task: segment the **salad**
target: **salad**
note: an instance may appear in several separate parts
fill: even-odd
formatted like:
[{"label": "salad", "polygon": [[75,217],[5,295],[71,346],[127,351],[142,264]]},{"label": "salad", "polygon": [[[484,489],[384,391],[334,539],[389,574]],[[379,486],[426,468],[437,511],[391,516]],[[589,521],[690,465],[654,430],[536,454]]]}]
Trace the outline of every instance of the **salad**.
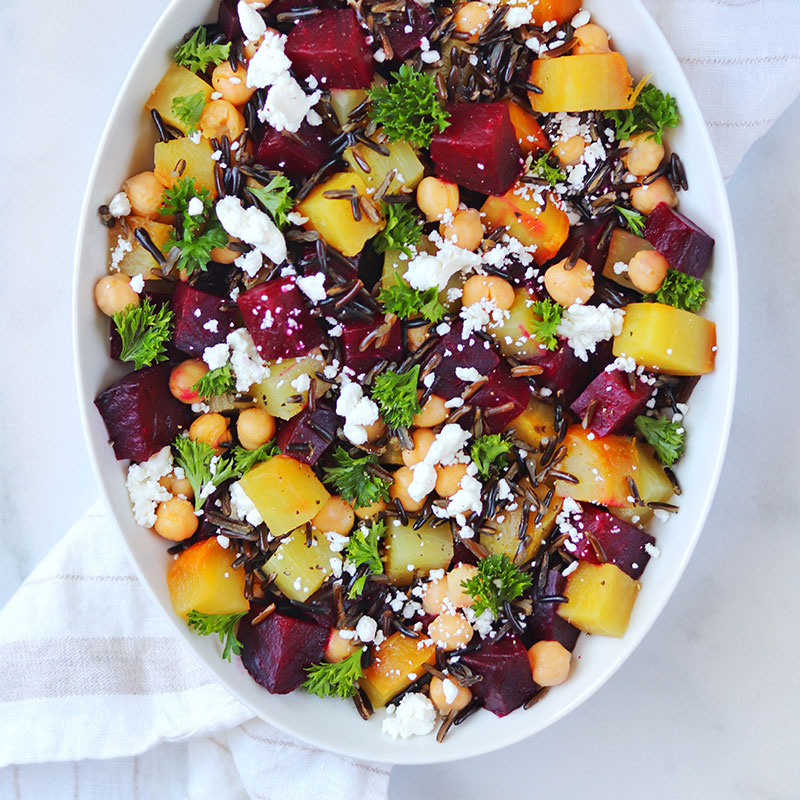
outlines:
[{"label": "salad", "polygon": [[503,717],[568,679],[579,634],[621,637],[626,631],[646,565],[660,553],[647,524],[677,511],[674,466],[685,450],[687,402],[700,376],[714,370],[716,325],[700,315],[714,240],[677,210],[687,173],[665,137],[681,121],[676,101],[646,77],[636,82],[606,32],[576,0],[481,2],[223,0],[216,22],[189,30],[145,107],[153,122],[154,168],[129,177],[98,214],[109,231],[108,274],[93,287],[98,309],[110,319],[110,354],[127,372],[95,399],[117,459],[129,461],[127,484],[135,522],[165,540],[165,575],[174,610],[197,634],[219,636],[222,658],[238,657],[254,680],[273,693],[303,692],[351,700],[364,719],[385,706],[382,733],[401,738],[435,732],[439,741],[480,707]]}]

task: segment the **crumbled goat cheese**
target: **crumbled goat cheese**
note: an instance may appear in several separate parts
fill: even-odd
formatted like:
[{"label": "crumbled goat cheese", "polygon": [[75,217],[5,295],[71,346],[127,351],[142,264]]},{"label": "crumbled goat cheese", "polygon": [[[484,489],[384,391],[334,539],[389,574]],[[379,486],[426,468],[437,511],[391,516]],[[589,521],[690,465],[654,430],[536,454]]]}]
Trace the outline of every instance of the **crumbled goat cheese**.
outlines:
[{"label": "crumbled goat cheese", "polygon": [[200,198],[195,196],[190,199],[187,206],[187,213],[191,216],[198,216],[204,213],[204,206],[203,202]]},{"label": "crumbled goat cheese", "polygon": [[253,278],[259,272],[263,265],[263,255],[258,249],[254,249],[239,256],[234,260],[234,264],[244,272],[249,277]]},{"label": "crumbled goat cheese", "polygon": [[451,423],[444,426],[436,436],[425,457],[425,462],[434,465],[440,464],[445,465],[452,465],[464,459],[459,457],[464,446],[472,434],[456,424]]},{"label": "crumbled goat cheese", "polygon": [[581,9],[572,19],[571,24],[574,29],[577,29],[589,23],[591,18],[591,13],[586,9]]},{"label": "crumbled goat cheese", "polygon": [[481,373],[474,367],[457,367],[455,370],[455,374],[458,379],[467,383],[472,383],[481,379],[482,377]]},{"label": "crumbled goat cheese", "polygon": [[159,483],[159,479],[168,475],[173,471],[173,460],[170,447],[166,446],[152,456],[147,461],[137,464],[133,464],[129,467],[127,479],[127,489],[133,508],[133,513],[136,523],[144,527],[151,528],[156,524],[156,508],[158,503],[167,501],[172,497],[171,493]]},{"label": "crumbled goat cheese", "polygon": [[286,259],[287,249],[284,237],[269,215],[254,206],[245,209],[237,197],[228,195],[216,203],[216,212],[222,226],[229,235],[255,247],[275,264],[280,264]]},{"label": "crumbled goat cheese", "polygon": [[145,284],[143,274],[139,274],[134,276],[130,280],[130,288],[138,294],[142,292]]},{"label": "crumbled goat cheese", "polygon": [[644,546],[645,551],[653,558],[657,559],[661,557],[661,552],[659,548],[655,545],[651,543],[647,542]]},{"label": "crumbled goat cheese", "polygon": [[632,357],[628,357],[623,355],[623,356],[618,357],[610,364],[605,368],[605,372],[622,371],[620,372],[632,373],[636,372],[637,368],[636,362]]},{"label": "crumbled goat cheese", "polygon": [[404,696],[397,706],[388,706],[387,714],[382,724],[382,732],[396,739],[400,738],[405,739],[415,735],[427,735],[434,730],[437,716],[435,708],[428,697],[420,693],[411,693]]},{"label": "crumbled goat cheese", "polygon": [[330,545],[330,550],[335,553],[342,552],[350,541],[350,537],[338,533],[334,531],[329,531],[324,534]]},{"label": "crumbled goat cheese", "polygon": [[364,396],[360,385],[345,378],[336,406],[336,412],[345,419],[343,434],[352,443],[358,445],[364,444],[367,440],[367,435],[365,427],[376,422],[379,416],[378,406],[369,398]]},{"label": "crumbled goat cheese", "polygon": [[327,295],[324,287],[325,277],[324,273],[320,272],[315,274],[297,278],[296,283],[299,289],[313,302],[320,302],[325,299]]},{"label": "crumbled goat cheese", "polygon": [[308,222],[309,218],[295,211],[292,211],[287,213],[286,217],[289,222],[294,225],[301,226]]},{"label": "crumbled goat cheese", "polygon": [[265,88],[275,83],[277,79],[291,68],[291,60],[283,53],[287,37],[272,30],[267,30],[260,46],[248,63],[246,85],[251,88]]},{"label": "crumbled goat cheese", "polygon": [[358,637],[363,643],[368,643],[373,641],[377,632],[378,628],[376,620],[368,616],[364,615],[357,622],[355,630]]},{"label": "crumbled goat cheese", "polygon": [[254,526],[262,525],[263,519],[260,513],[252,501],[241,486],[239,480],[231,485],[230,490],[230,501],[231,511],[237,519],[245,521]]},{"label": "crumbled goat cheese", "polygon": [[609,339],[621,333],[625,313],[623,309],[613,309],[604,303],[597,307],[574,304],[564,311],[562,320],[557,329],[557,334],[568,340],[568,344],[582,361],[588,361],[588,354],[595,352],[598,343]]},{"label": "crumbled goat cheese", "polygon": [[473,628],[482,638],[486,638],[491,631],[494,620],[494,616],[491,610],[487,608],[478,616],[474,620],[471,624]]},{"label": "crumbled goat cheese", "polygon": [[258,7],[264,7],[262,3],[251,4],[243,0],[239,0],[237,7],[238,18],[244,37],[251,42],[256,42],[266,33],[267,29],[266,23],[257,10]]},{"label": "crumbled goat cheese", "polygon": [[218,369],[222,367],[227,363],[229,354],[229,346],[224,342],[213,346],[206,347],[203,352],[203,359],[208,366],[210,370]]},{"label": "crumbled goat cheese", "polygon": [[524,6],[512,6],[506,15],[505,20],[505,24],[508,29],[515,29],[530,23],[533,15],[533,11],[530,7]]},{"label": "crumbled goat cheese", "polygon": [[434,489],[437,478],[437,474],[435,468],[430,464],[423,461],[411,466],[413,476],[412,480],[408,487],[408,494],[415,502],[420,502]]},{"label": "crumbled goat cheese", "polygon": [[442,689],[445,701],[449,704],[453,703],[457,697],[459,692],[459,688],[452,680],[449,679],[442,681]]},{"label": "crumbled goat cheese", "polygon": [[118,218],[127,216],[131,213],[132,209],[129,198],[125,192],[121,191],[113,197],[108,206],[109,212],[113,217]]},{"label": "crumbled goat cheese", "polygon": [[482,488],[481,482],[471,475],[467,474],[462,477],[460,482],[458,491],[451,497],[447,507],[447,512],[449,516],[456,516],[471,511],[478,513],[482,512],[482,504],[481,500]]},{"label": "crumbled goat cheese", "polygon": [[462,339],[466,340],[476,331],[484,331],[491,327],[502,324],[509,316],[509,312],[498,307],[493,298],[484,298],[468,306],[462,306],[460,316],[463,321]]},{"label": "crumbled goat cheese", "polygon": [[120,235],[117,240],[116,247],[111,252],[111,271],[119,271],[119,266],[126,254],[132,252],[132,244],[124,237]]},{"label": "crumbled goat cheese", "polygon": [[279,76],[268,92],[263,109],[258,110],[258,118],[263,122],[267,123],[279,131],[287,130],[291,132],[297,132],[305,119],[312,125],[321,125],[321,118],[312,108],[321,98],[321,91],[316,91],[307,96],[299,83],[287,72]]},{"label": "crumbled goat cheese", "polygon": [[247,392],[254,383],[258,383],[270,376],[270,368],[260,357],[250,334],[245,328],[240,328],[227,335],[226,342],[205,348],[203,352],[203,359],[211,370],[220,368],[230,361],[236,380],[236,390],[240,392]]},{"label": "crumbled goat cheese", "polygon": [[419,253],[409,260],[407,269],[403,277],[412,287],[423,291],[430,288],[445,289],[450,279],[459,272],[465,273],[473,270],[481,264],[481,256],[477,254],[460,247],[451,241],[444,240],[438,233],[434,232],[430,237],[431,242],[435,244],[437,248],[436,254]]},{"label": "crumbled goat cheese", "polygon": [[303,393],[309,390],[311,381],[310,377],[307,373],[303,373],[293,380],[291,381],[290,385],[299,393]]}]

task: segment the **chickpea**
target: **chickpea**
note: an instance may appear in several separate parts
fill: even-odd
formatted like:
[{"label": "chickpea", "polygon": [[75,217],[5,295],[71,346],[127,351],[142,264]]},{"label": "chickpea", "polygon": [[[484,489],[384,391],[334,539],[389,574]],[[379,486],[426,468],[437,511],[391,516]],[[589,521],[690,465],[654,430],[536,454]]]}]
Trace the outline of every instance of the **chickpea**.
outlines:
[{"label": "chickpea", "polygon": [[236,425],[237,435],[242,447],[248,450],[255,450],[274,438],[276,426],[274,417],[261,408],[254,407],[242,410],[239,414]]},{"label": "chickpea", "polygon": [[444,238],[452,241],[460,247],[467,250],[476,250],[483,239],[484,233],[479,210],[470,208],[458,210],[454,215],[452,221],[441,225],[441,233]]},{"label": "chickpea", "polygon": [[468,564],[460,564],[449,571],[447,576],[448,592],[448,597],[453,606],[457,608],[472,606],[474,602],[474,598],[465,592],[461,584],[476,575],[478,570],[476,566]]},{"label": "chickpea", "polygon": [[407,328],[407,344],[409,352],[413,353],[417,351],[427,339],[431,328],[434,327],[430,324],[413,326]]},{"label": "chickpea", "polygon": [[386,432],[386,426],[382,419],[378,418],[374,423],[364,426],[367,437],[367,441],[371,443],[376,441],[383,437]]},{"label": "chickpea", "polygon": [[448,585],[446,577],[438,580],[432,581],[426,585],[425,592],[422,598],[422,607],[426,614],[439,615],[454,610],[448,599]]},{"label": "chickpea", "polygon": [[456,30],[462,33],[467,33],[471,35],[465,41],[472,43],[477,42],[491,18],[491,11],[489,6],[484,3],[474,0],[462,6],[457,12],[455,18]]},{"label": "chickpea", "polygon": [[416,194],[417,204],[420,209],[426,216],[429,222],[440,221],[448,210],[452,215],[458,210],[459,200],[459,189],[457,184],[445,182],[437,178],[430,176],[424,178],[418,185]]},{"label": "chickpea", "polygon": [[337,663],[343,661],[362,646],[355,644],[355,639],[345,638],[341,635],[339,630],[334,629],[331,634],[326,647],[325,654],[325,660],[331,663]]},{"label": "chickpea", "polygon": [[130,286],[130,279],[126,274],[116,273],[102,278],[95,284],[94,293],[96,303],[101,312],[107,316],[111,316],[131,305],[138,306],[140,297]]},{"label": "chickpea", "polygon": [[429,428],[437,426],[446,420],[449,415],[449,411],[445,406],[445,401],[442,397],[432,394],[421,408],[421,411],[414,415],[413,420],[414,425],[421,428]]},{"label": "chickpea", "polygon": [[[460,711],[468,705],[472,698],[472,694],[469,688],[457,685],[449,676],[445,681],[437,677],[432,677],[429,687],[430,698],[434,705],[441,714],[445,715],[451,712]],[[450,684],[446,689],[445,684]]]},{"label": "chickpea", "polygon": [[447,651],[459,649],[467,645],[473,636],[473,629],[462,613],[442,613],[431,622],[428,628],[428,636],[433,640],[437,647]]},{"label": "chickpea", "polygon": [[666,277],[669,263],[661,254],[654,250],[644,250],[635,254],[628,265],[628,276],[638,290],[647,293],[654,293],[661,287]]},{"label": "chickpea", "polygon": [[649,175],[659,167],[665,157],[666,153],[664,146],[656,141],[651,134],[646,132],[635,135],[629,140],[622,142],[622,146],[630,148],[628,153],[622,158],[627,169],[634,175],[641,177]]},{"label": "chickpea", "polygon": [[172,541],[183,541],[191,537],[198,528],[199,520],[194,511],[194,505],[188,500],[175,497],[159,504],[156,513],[156,522],[153,529],[161,536]]},{"label": "chickpea", "polygon": [[594,274],[592,269],[586,261],[580,258],[572,269],[566,269],[569,260],[566,258],[556,264],[548,268],[545,274],[545,287],[552,298],[563,306],[568,307],[575,303],[584,304],[594,295]]},{"label": "chickpea", "polygon": [[164,190],[164,186],[152,171],[146,171],[130,177],[123,183],[122,188],[128,197],[134,214],[151,219],[160,219],[159,210],[162,205],[162,197]]},{"label": "chickpea", "polygon": [[396,470],[393,475],[394,481],[389,490],[390,496],[392,500],[399,499],[404,509],[409,512],[416,512],[422,509],[425,503],[425,497],[418,501],[414,500],[408,493],[408,489],[412,482],[413,478],[413,472],[411,468],[407,466],[403,466]]},{"label": "chickpea", "polygon": [[192,388],[208,371],[207,363],[199,359],[190,359],[172,368],[170,375],[169,388],[174,397],[187,404],[199,402],[201,398]]},{"label": "chickpea", "polygon": [[[233,263],[242,253],[232,249],[229,247],[223,247],[219,248],[212,248],[210,252],[211,258],[216,263],[228,265]],[[239,240],[229,236],[229,242],[239,242]]]},{"label": "chickpea", "polygon": [[191,439],[204,442],[212,447],[218,455],[222,453],[221,443],[233,441],[229,426],[229,419],[217,413],[206,413],[196,418],[192,423],[189,429],[189,435]]},{"label": "chickpea", "polygon": [[564,141],[558,142],[555,146],[554,152],[562,166],[577,164],[583,156],[586,146],[586,141],[582,136],[576,135]]},{"label": "chickpea", "polygon": [[437,477],[435,486],[435,490],[438,495],[443,498],[447,498],[451,497],[459,491],[462,478],[466,475],[466,464],[458,464],[436,467]]},{"label": "chickpea", "polygon": [[193,499],[194,492],[190,482],[185,476],[182,478],[177,478],[173,472],[168,475],[161,478],[158,482],[174,496],[180,496],[186,499]]},{"label": "chickpea", "polygon": [[322,533],[334,532],[344,536],[350,533],[355,523],[355,514],[351,505],[337,495],[332,495],[312,520],[313,526]]},{"label": "chickpea", "polygon": [[356,517],[361,520],[368,520],[376,516],[380,513],[388,509],[388,503],[382,500],[379,500],[367,506],[355,507],[354,512]]},{"label": "chickpea", "polygon": [[226,60],[220,63],[214,70],[212,74],[212,84],[215,90],[222,95],[222,99],[231,103],[236,106],[241,106],[247,103],[255,92],[255,88],[248,87],[246,83],[247,69],[239,63],[235,73],[231,69],[230,61]]},{"label": "chickpea", "polygon": [[242,134],[245,128],[245,119],[241,112],[232,104],[226,100],[215,100],[208,103],[203,110],[200,120],[199,127],[205,137],[221,139],[225,135],[232,142]]},{"label": "chickpea", "polygon": [[571,51],[573,55],[584,54],[592,54],[610,52],[609,36],[605,29],[598,25],[591,23],[583,26],[575,30],[574,35],[577,39],[578,43]]},{"label": "chickpea", "polygon": [[425,428],[421,428],[414,431],[411,435],[414,445],[413,449],[406,449],[402,450],[402,458],[405,465],[410,467],[424,460],[427,453],[434,441],[435,437],[434,433],[429,429]]},{"label": "chickpea", "polygon": [[671,207],[676,207],[678,203],[676,194],[668,180],[662,176],[648,186],[637,187],[631,190],[631,202],[634,208],[642,214],[649,215],[661,202],[665,202]]},{"label": "chickpea", "polygon": [[515,299],[515,292],[512,284],[499,276],[489,275],[472,275],[465,283],[463,288],[462,301],[463,306],[467,307],[484,300],[493,301],[497,307],[506,310],[511,308]]},{"label": "chickpea", "polygon": [[532,675],[534,682],[543,687],[555,686],[564,682],[569,675],[571,660],[571,654],[562,644],[556,641],[539,641],[529,649],[528,654]]}]

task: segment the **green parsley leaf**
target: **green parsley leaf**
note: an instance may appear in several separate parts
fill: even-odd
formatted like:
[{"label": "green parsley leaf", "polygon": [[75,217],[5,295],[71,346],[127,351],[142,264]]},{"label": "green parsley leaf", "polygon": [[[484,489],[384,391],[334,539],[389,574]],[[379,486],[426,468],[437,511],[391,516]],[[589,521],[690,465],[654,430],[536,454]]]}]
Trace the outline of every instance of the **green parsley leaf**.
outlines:
[{"label": "green parsley leaf", "polygon": [[702,279],[694,277],[673,269],[668,269],[664,282],[660,288],[654,293],[648,293],[643,296],[644,301],[661,303],[673,306],[680,309],[696,313],[702,306],[706,299],[705,290]]},{"label": "green parsley leaf", "polygon": [[173,99],[172,106],[172,111],[175,115],[187,128],[186,132],[190,135],[196,131],[199,122],[206,104],[206,94],[203,90],[188,96],[178,96]]},{"label": "green parsley leaf", "polygon": [[166,304],[157,308],[148,296],[144,296],[138,306],[131,305],[113,315],[112,319],[122,343],[120,359],[126,362],[132,361],[136,370],[155,363],[167,360],[166,345],[172,335],[173,313]]},{"label": "green parsley leaf", "polygon": [[558,346],[557,329],[561,322],[563,310],[562,306],[549,298],[534,302],[530,309],[535,317],[531,323],[532,332],[537,340],[549,350],[555,350]]},{"label": "green parsley leaf", "polygon": [[412,369],[400,374],[390,370],[385,371],[377,376],[374,381],[371,393],[372,399],[379,404],[382,418],[389,428],[395,430],[411,425],[414,415],[420,412],[421,408],[419,404],[417,393],[420,365],[416,364]]},{"label": "green parsley leaf", "polygon": [[236,446],[232,451],[236,472],[243,476],[258,463],[268,460],[281,452],[274,439],[253,450],[248,450],[240,446]]},{"label": "green parsley leaf", "polygon": [[358,690],[358,680],[363,674],[361,663],[363,647],[338,663],[319,663],[306,668],[310,676],[302,685],[307,691],[320,697],[333,697],[348,698],[354,696]]},{"label": "green parsley leaf", "polygon": [[478,617],[486,608],[491,611],[495,619],[498,619],[503,604],[520,596],[532,583],[531,575],[522,572],[505,554],[493,554],[478,563],[476,575],[461,583],[462,588],[474,599],[473,610]]},{"label": "green parsley leaf", "polygon": [[248,187],[248,192],[255,197],[258,202],[273,218],[279,227],[285,226],[288,222],[287,215],[292,209],[294,202],[290,195],[292,188],[290,181],[284,175],[275,175],[268,184],[262,187]]},{"label": "green parsley leaf", "polygon": [[447,112],[439,101],[434,81],[431,75],[413,70],[410,66],[403,64],[397,72],[392,73],[393,81],[386,86],[370,89],[367,93],[372,102],[369,113],[373,121],[382,126],[391,141],[405,140],[411,144],[423,147],[429,147],[435,130],[442,131],[449,125]]},{"label": "green parsley leaf", "polygon": [[387,311],[403,319],[422,317],[432,323],[439,322],[446,313],[446,309],[439,300],[437,288],[433,287],[422,291],[412,288],[398,275],[396,275],[396,285],[381,290],[378,299]]},{"label": "green parsley leaf", "polygon": [[472,460],[476,464],[479,473],[484,480],[489,478],[493,470],[499,473],[508,466],[511,449],[511,443],[500,434],[489,434],[481,437],[473,443],[470,452]]},{"label": "green parsley leaf", "polygon": [[195,509],[199,510],[213,490],[227,480],[238,476],[233,460],[225,456],[218,457],[212,447],[207,443],[197,440],[193,440],[182,434],[172,444],[179,453],[174,462],[183,469],[193,489],[195,501]]},{"label": "green parsley leaf", "polygon": [[533,176],[549,182],[552,186],[565,181],[567,176],[561,168],[554,166],[549,162],[554,149],[554,147],[543,153],[531,163],[530,171]]},{"label": "green parsley leaf", "polygon": [[359,596],[363,591],[368,574],[380,574],[384,570],[378,547],[379,541],[386,533],[385,523],[381,520],[370,525],[369,529],[362,527],[358,528],[350,535],[350,539],[345,550],[346,559],[351,562],[357,567],[366,566],[369,571],[358,578],[354,583],[349,593],[349,599]]},{"label": "green parsley leaf", "polygon": [[367,454],[362,457],[352,457],[343,447],[338,447],[332,457],[337,466],[323,468],[325,482],[333,486],[346,502],[351,503],[357,508],[366,507],[381,500],[389,500],[389,483],[365,468],[370,464],[378,463],[378,456],[374,454]]},{"label": "green parsley leaf", "polygon": [[231,661],[231,654],[239,656],[243,646],[236,636],[234,629],[239,620],[244,617],[246,613],[236,613],[224,615],[212,615],[193,610],[188,613],[188,626],[204,636],[217,634],[224,646],[222,656],[226,661]]},{"label": "green parsley leaf", "polygon": [[616,124],[616,136],[618,141],[622,142],[628,140],[635,134],[647,132],[651,132],[650,138],[661,144],[664,129],[677,127],[680,122],[680,116],[675,98],[665,94],[652,84],[648,84],[641,92],[638,97],[635,105],[632,109],[609,111],[605,112],[606,118],[613,120]]},{"label": "green parsley leaf", "polygon": [[211,65],[216,65],[226,60],[230,53],[230,43],[222,44],[211,44],[207,43],[206,29],[201,26],[195,32],[189,40],[177,48],[174,57],[175,63],[188,69],[194,73],[203,72]]},{"label": "green parsley leaf", "polygon": [[635,420],[635,424],[648,443],[653,446],[660,461],[670,468],[683,454],[685,447],[685,432],[682,423],[669,420],[665,417],[656,417],[638,416]]},{"label": "green parsley leaf", "polygon": [[203,399],[225,395],[231,393],[235,390],[235,379],[232,372],[230,363],[209,371],[199,380],[192,387],[192,391],[197,393]]},{"label": "green parsley leaf", "polygon": [[422,222],[420,218],[408,205],[399,203],[382,203],[382,209],[386,219],[386,226],[373,240],[373,245],[376,252],[380,254],[390,249],[398,250],[410,257],[415,254],[410,247],[418,243],[422,235]]},{"label": "green parsley leaf", "polygon": [[644,215],[637,211],[616,205],[614,207],[625,221],[627,224],[631,233],[641,237],[643,235],[646,219]]}]

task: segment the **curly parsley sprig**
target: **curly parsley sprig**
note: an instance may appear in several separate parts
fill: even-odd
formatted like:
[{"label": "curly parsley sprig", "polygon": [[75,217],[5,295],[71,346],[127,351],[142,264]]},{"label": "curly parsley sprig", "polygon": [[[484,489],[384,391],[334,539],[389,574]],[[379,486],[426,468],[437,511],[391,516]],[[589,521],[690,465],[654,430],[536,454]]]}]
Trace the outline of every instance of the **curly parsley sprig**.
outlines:
[{"label": "curly parsley sprig", "polygon": [[616,124],[616,136],[619,141],[626,141],[638,133],[650,132],[650,138],[661,144],[664,129],[677,127],[680,122],[680,116],[675,98],[664,93],[652,84],[648,84],[640,93],[632,109],[609,111],[605,112],[606,118],[613,120]]},{"label": "curly parsley sprig", "polygon": [[192,391],[204,399],[221,396],[232,393],[235,389],[235,380],[231,366],[228,362],[221,367],[210,370],[199,380],[192,387]]},{"label": "curly parsley sprig", "polygon": [[361,662],[362,654],[362,647],[338,663],[319,663],[306,668],[309,677],[302,685],[307,691],[320,697],[333,697],[348,698],[354,696],[358,689],[358,681],[363,673]]},{"label": "curly parsley sprig", "polygon": [[181,435],[172,443],[178,454],[174,462],[183,469],[193,489],[196,510],[201,509],[208,497],[212,494],[214,489],[226,481],[239,476],[235,465],[232,459],[226,456],[217,456],[214,449],[207,443]]},{"label": "curly parsley sprig", "polygon": [[550,162],[554,147],[543,153],[531,163],[530,171],[533,176],[549,182],[551,186],[555,186],[559,183],[566,181],[567,176],[561,168],[552,165]]},{"label": "curly parsley sprig", "polygon": [[244,617],[246,613],[236,613],[225,615],[212,615],[193,610],[188,613],[188,625],[199,634],[204,636],[217,634],[223,645],[222,659],[231,661],[231,655],[239,655],[243,646],[236,636],[234,629],[239,620]]},{"label": "curly parsley sprig", "polygon": [[194,33],[189,40],[177,48],[174,55],[175,63],[188,69],[194,73],[205,72],[211,64],[215,66],[229,58],[231,43],[221,44],[207,43],[207,33],[205,28],[201,26]]},{"label": "curly parsley sprig", "polygon": [[381,500],[389,500],[389,482],[367,469],[368,465],[378,463],[378,457],[374,454],[367,454],[362,457],[352,457],[343,447],[338,447],[333,455],[335,466],[323,467],[324,481],[335,488],[345,501],[352,504],[357,508],[367,507]]},{"label": "curly parsley sprig", "polygon": [[378,296],[378,300],[387,311],[402,319],[422,317],[432,323],[438,323],[447,312],[444,306],[439,300],[437,287],[420,290],[413,288],[397,274],[395,285],[381,290]]},{"label": "curly parsley sprig", "polygon": [[537,340],[549,350],[555,350],[558,346],[557,330],[562,320],[563,308],[560,304],[547,298],[541,301],[534,302],[531,307],[534,318],[531,322],[531,331]]},{"label": "curly parsley sprig", "polygon": [[643,300],[650,302],[657,302],[673,306],[680,309],[696,313],[702,306],[706,300],[705,289],[702,279],[694,277],[673,269],[668,269],[665,279],[661,287],[654,293],[648,293],[643,296]]},{"label": "curly parsley sprig", "polygon": [[411,208],[404,204],[396,203],[382,203],[382,209],[386,223],[385,227],[373,240],[373,246],[376,252],[380,254],[391,249],[398,250],[410,257],[414,254],[411,247],[419,242],[422,236],[422,220]]},{"label": "curly parsley sprig", "polygon": [[681,422],[669,420],[665,417],[656,417],[638,416],[635,420],[635,425],[649,444],[653,446],[660,461],[670,468],[683,454],[685,449],[685,430]]},{"label": "curly parsley sprig", "polygon": [[473,610],[478,617],[486,608],[491,611],[495,619],[498,619],[503,604],[520,596],[532,583],[530,575],[521,571],[505,554],[493,554],[479,562],[476,575],[461,583],[462,588],[474,599]]},{"label": "curly parsley sprig", "polygon": [[383,563],[380,556],[379,547],[380,540],[386,533],[385,523],[381,520],[370,525],[368,529],[362,526],[352,533],[345,551],[346,558],[357,567],[366,567],[366,571],[356,579],[348,595],[350,599],[359,596],[363,591],[368,574],[379,574],[383,572]]},{"label": "curly parsley sprig", "polygon": [[112,319],[122,343],[120,359],[126,362],[133,362],[136,370],[167,359],[166,346],[172,335],[172,328],[174,315],[167,305],[156,307],[149,297],[145,296],[139,305],[130,305],[113,315]]},{"label": "curly parsley sprig", "polygon": [[639,212],[616,204],[614,207],[627,224],[631,233],[641,237],[643,234],[646,221],[646,217]]},{"label": "curly parsley sprig", "polygon": [[190,135],[196,131],[206,104],[206,95],[205,91],[200,91],[192,95],[175,97],[172,102],[172,110],[175,115],[186,127],[186,133]]},{"label": "curly parsley sprig", "polygon": [[240,446],[236,446],[232,451],[236,472],[243,476],[257,464],[270,459],[281,452],[274,439],[253,450],[248,450]]},{"label": "curly parsley sprig", "polygon": [[389,370],[382,372],[375,378],[371,394],[373,400],[379,405],[382,419],[390,429],[395,430],[412,425],[413,418],[421,409],[417,393],[420,369],[419,364],[403,373],[399,373]]},{"label": "curly parsley sprig", "polygon": [[258,187],[248,187],[247,192],[253,196],[261,207],[272,216],[276,224],[281,228],[288,224],[288,214],[292,209],[294,202],[290,195],[292,188],[290,181],[284,175],[275,175],[266,186]]},{"label": "curly parsley sprig", "polygon": [[503,471],[508,465],[512,447],[509,441],[500,434],[487,434],[476,440],[472,445],[470,452],[471,457],[477,468],[480,475],[484,480],[489,478],[493,471],[499,473]]}]

